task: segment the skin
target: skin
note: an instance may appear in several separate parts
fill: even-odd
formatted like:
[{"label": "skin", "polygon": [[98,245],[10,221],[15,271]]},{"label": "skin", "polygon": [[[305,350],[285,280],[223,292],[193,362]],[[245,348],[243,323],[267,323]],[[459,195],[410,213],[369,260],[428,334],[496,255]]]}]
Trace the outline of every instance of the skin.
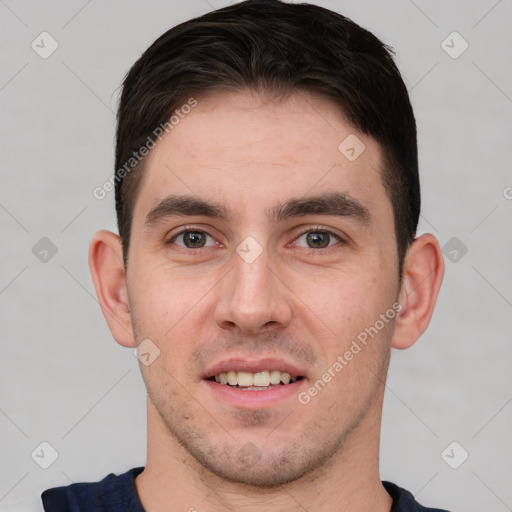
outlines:
[{"label": "skin", "polygon": [[[390,511],[392,501],[380,482],[378,465],[380,425],[384,387],[391,347],[402,349],[414,344],[430,321],[445,269],[438,241],[431,234],[418,236],[407,252],[402,283],[398,282],[398,265],[392,205],[380,178],[381,148],[375,140],[352,129],[334,103],[301,92],[277,101],[245,90],[238,93],[215,93],[198,99],[198,105],[149,153],[134,210],[127,273],[124,269],[119,236],[102,230],[93,237],[89,255],[91,272],[101,307],[115,340],[123,346],[134,347],[149,338],[161,352],[150,365],[139,365],[147,388],[148,450],[146,469],[136,480],[136,489],[146,511],[190,510],[207,511],[256,510],[291,511],[301,507],[311,511]],[[403,309],[306,405],[300,404],[296,394],[264,408],[237,408],[214,395],[200,377],[208,366],[231,357],[254,360],[274,356],[294,363],[307,370],[297,391],[307,390],[346,352],[357,335],[374,324],[397,300]],[[266,216],[266,210],[289,199],[340,191],[356,199],[371,213],[368,224],[352,216],[310,214],[271,224]],[[147,213],[169,194],[184,194],[224,204],[233,214],[229,221],[197,215],[166,218],[149,229],[143,227]],[[356,134],[366,148],[356,160],[350,161],[337,148],[349,134]],[[250,264],[235,251],[248,235],[256,239],[263,252]],[[188,226],[206,246],[186,249],[184,237],[171,238]],[[333,236],[320,235],[320,247],[306,233],[333,231]]]}]

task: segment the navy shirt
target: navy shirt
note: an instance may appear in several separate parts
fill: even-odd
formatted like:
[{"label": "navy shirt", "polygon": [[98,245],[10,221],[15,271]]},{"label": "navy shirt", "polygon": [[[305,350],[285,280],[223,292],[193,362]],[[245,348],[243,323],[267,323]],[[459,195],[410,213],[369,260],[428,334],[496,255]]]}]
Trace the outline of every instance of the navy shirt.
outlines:
[{"label": "navy shirt", "polygon": [[[45,512],[145,512],[136,492],[135,477],[143,471],[144,467],[136,467],[118,476],[111,473],[99,482],[89,483],[76,483],[66,486],[52,488],[43,492],[41,496]],[[440,509],[426,508],[417,503],[411,493],[387,481],[382,481],[383,485],[394,501],[390,512],[448,512]]]}]

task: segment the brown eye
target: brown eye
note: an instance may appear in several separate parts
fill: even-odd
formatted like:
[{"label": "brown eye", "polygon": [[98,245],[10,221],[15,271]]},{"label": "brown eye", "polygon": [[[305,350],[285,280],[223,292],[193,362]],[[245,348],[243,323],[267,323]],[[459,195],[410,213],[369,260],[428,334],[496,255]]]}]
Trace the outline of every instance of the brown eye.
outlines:
[{"label": "brown eye", "polygon": [[306,240],[309,246],[313,248],[324,248],[328,246],[330,241],[330,236],[328,233],[318,232],[313,233],[307,233]]},{"label": "brown eye", "polygon": [[[214,240],[211,236],[206,233],[202,231],[194,231],[191,230],[187,231],[183,231],[174,236],[168,243],[175,243],[180,246],[190,249],[202,248],[207,246],[211,246],[215,244]],[[207,240],[209,237],[213,242],[207,245]]]},{"label": "brown eye", "polygon": [[333,245],[341,240],[341,238],[333,233],[326,231],[309,231],[304,233],[296,239],[295,245],[304,246],[303,244],[299,243],[300,240],[304,240],[307,248],[314,249],[321,249],[326,248]]}]

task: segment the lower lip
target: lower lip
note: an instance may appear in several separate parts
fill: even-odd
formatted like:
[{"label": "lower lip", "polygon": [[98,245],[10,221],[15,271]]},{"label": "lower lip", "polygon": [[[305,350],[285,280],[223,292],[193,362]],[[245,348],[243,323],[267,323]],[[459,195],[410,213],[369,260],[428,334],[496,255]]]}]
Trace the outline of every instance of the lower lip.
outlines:
[{"label": "lower lip", "polygon": [[305,384],[305,377],[292,383],[272,387],[266,390],[246,390],[232,387],[208,380],[202,381],[212,392],[216,396],[222,400],[229,403],[234,406],[244,408],[259,408],[271,406],[284,399],[293,396],[297,396],[300,388]]}]

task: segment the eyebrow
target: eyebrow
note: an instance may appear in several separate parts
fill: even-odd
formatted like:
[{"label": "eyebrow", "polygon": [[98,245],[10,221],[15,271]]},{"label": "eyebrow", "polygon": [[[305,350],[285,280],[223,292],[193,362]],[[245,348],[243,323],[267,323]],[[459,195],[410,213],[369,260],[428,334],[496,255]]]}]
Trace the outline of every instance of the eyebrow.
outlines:
[{"label": "eyebrow", "polygon": [[[345,193],[335,192],[290,199],[265,211],[266,215],[270,223],[279,223],[291,218],[312,215],[320,215],[346,217],[352,218],[364,225],[369,225],[371,221],[371,215],[368,209],[356,199]],[[144,229],[149,229],[167,218],[189,216],[203,216],[229,222],[234,216],[231,210],[225,205],[221,203],[202,199],[191,195],[170,195],[163,199],[147,214],[144,224]]]}]

